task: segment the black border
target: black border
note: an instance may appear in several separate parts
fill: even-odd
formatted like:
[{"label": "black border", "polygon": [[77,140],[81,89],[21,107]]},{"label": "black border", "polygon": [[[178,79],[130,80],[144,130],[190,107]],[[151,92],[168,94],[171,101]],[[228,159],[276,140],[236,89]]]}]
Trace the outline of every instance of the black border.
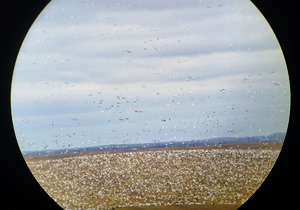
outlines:
[{"label": "black border", "polygon": [[[11,209],[52,210],[61,209],[43,190],[35,180],[28,169],[18,147],[12,124],[10,104],[10,94],[11,82],[14,66],[19,50],[27,32],[35,19],[49,2],[44,0],[32,1],[18,1],[20,2],[9,1],[3,4],[0,16],[2,41],[0,61],[1,61],[0,82],[1,87],[0,124],[1,133],[0,140],[1,156],[0,205],[0,209]],[[297,88],[297,71],[299,69],[299,64],[296,59],[297,53],[296,48],[300,47],[298,40],[299,34],[298,30],[300,17],[297,13],[295,2],[289,0],[285,1],[275,0],[270,1],[264,0],[251,0],[265,17],[274,31],[282,48],[286,61],[290,77],[292,102],[290,120],[286,139],[278,160],[270,174],[259,190],[243,205],[239,208],[240,210],[257,209],[298,209],[297,197],[299,197],[300,162],[299,155],[299,132],[297,132],[297,117],[299,117],[299,96]]]},{"label": "black border", "polygon": [[271,1],[251,0],[264,16],[272,28],[279,42],[285,58],[288,70],[291,88],[291,110],[288,129],[284,144],[278,159],[269,175],[262,185],[248,201],[238,209],[240,210],[257,209],[299,209],[298,199],[300,194],[297,190],[299,186],[300,171],[299,144],[299,132],[297,132],[297,119],[299,116],[299,110],[296,108],[300,107],[299,102],[299,89],[297,89],[299,64],[296,59],[297,53],[296,49],[299,48],[299,33],[297,28],[300,18],[295,5],[290,0],[286,1],[274,0]]},{"label": "black border", "polygon": [[36,18],[47,4],[50,2],[48,1],[36,1],[33,0],[29,1],[7,1],[2,3],[0,16],[1,26],[1,63],[0,80],[1,90],[0,127],[1,131],[0,142],[1,168],[0,189],[1,193],[0,200],[0,209],[9,209],[13,210],[26,209],[36,210],[41,209],[49,209],[56,210],[61,209],[48,195],[39,185],[35,179],[34,179],[26,165],[17,143],[12,124],[10,104],[10,92],[12,76],[15,62],[22,43],[29,29]]}]

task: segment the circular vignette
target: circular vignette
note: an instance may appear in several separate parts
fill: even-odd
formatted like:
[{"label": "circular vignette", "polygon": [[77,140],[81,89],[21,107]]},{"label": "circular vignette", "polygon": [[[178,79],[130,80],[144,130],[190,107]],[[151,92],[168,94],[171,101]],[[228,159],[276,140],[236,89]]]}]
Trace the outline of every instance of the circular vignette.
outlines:
[{"label": "circular vignette", "polygon": [[[293,143],[290,133],[292,132],[289,132],[293,129],[293,125],[295,121],[296,120],[292,117],[295,112],[293,108],[293,102],[291,112],[290,124],[287,135],[286,139],[287,143],[285,141],[286,146],[283,147],[282,154],[278,162],[279,164],[278,168],[279,167],[283,167],[281,165],[281,163],[286,163],[285,160],[281,160],[281,158],[288,158],[289,160],[293,160],[289,158],[292,158],[296,160],[297,158],[295,153],[292,155],[288,155],[287,152],[288,148],[290,151],[290,147],[289,145],[293,144]],[[283,53],[286,55],[286,59],[290,76],[294,75],[293,70],[293,65],[289,64],[292,63],[291,59],[291,55],[286,54],[286,51],[288,50],[284,50],[285,49],[289,49],[289,47],[283,47],[285,46],[289,46],[289,44],[287,43],[282,42],[281,36],[278,36],[278,33],[277,36],[283,50]],[[273,177],[278,181],[282,181],[279,179],[281,172],[277,172],[277,176],[276,173]],[[8,148],[15,148],[13,149],[9,151],[14,151],[18,150],[18,149],[14,147],[17,145],[14,144],[8,144],[12,146],[10,147],[9,145]],[[247,208],[247,205],[252,205],[251,204],[251,198],[249,201],[249,204],[247,203],[243,206],[240,209]],[[257,199],[263,202],[261,203],[263,203],[267,200],[262,200],[262,197],[264,197],[264,196],[260,197],[260,199],[255,196],[254,194],[254,199]],[[14,135],[10,133],[7,135],[8,139],[10,139],[14,138]],[[288,172],[292,172],[292,169],[288,167],[286,168]],[[265,195],[264,193],[266,193],[266,189],[265,191],[261,191],[262,193],[257,193],[261,195]],[[291,78],[291,85],[295,84],[293,78]],[[277,33],[277,30],[273,27],[275,34]],[[287,189],[286,186],[285,188],[283,183],[282,185],[283,189]],[[22,160],[18,158],[18,164],[21,160],[22,163]],[[26,203],[30,205],[31,205],[30,202],[25,202],[26,205]],[[267,187],[265,188],[269,187],[270,190],[270,185],[269,183]],[[272,198],[278,198],[278,196],[274,195],[275,197]],[[267,206],[272,206],[272,204],[268,204]],[[10,131],[12,130],[8,128],[7,130]],[[14,177],[18,177],[15,175],[11,176]],[[25,183],[22,183],[21,186],[23,185]],[[268,17],[266,17],[267,19],[268,21]],[[271,25],[272,27],[272,23],[270,23]],[[275,207],[278,205],[274,205]],[[258,8],[260,8],[259,5]],[[26,195],[26,193],[23,194]],[[10,69],[12,68],[7,68]],[[12,75],[12,70],[11,73]],[[12,120],[7,120],[10,121]],[[276,193],[276,188],[275,191]]]},{"label": "circular vignette", "polygon": [[1,153],[2,164],[1,177],[1,183],[3,191],[1,198],[1,207],[5,209],[18,209],[22,208],[35,209],[55,209],[60,210],[61,208],[57,203],[53,201],[37,182],[32,175],[23,158],[19,147],[18,146],[12,122],[10,98],[12,77],[16,60],[23,41],[35,19],[50,1],[43,1],[33,2],[6,2],[3,7],[6,12],[1,14],[1,22],[5,30],[2,34],[1,63],[2,68],[1,75],[1,102],[2,102],[0,111],[2,132],[0,145],[3,150]]}]

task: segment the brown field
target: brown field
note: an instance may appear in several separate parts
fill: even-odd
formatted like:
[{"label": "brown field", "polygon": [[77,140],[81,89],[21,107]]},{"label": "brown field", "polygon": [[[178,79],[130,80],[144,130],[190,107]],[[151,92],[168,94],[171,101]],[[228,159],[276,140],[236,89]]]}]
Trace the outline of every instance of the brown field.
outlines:
[{"label": "brown field", "polygon": [[264,180],[272,168],[279,154],[282,144],[256,144],[229,144],[221,147],[217,146],[202,148],[149,150],[126,152],[90,153],[73,156],[50,156],[39,158],[26,159],[28,166],[39,183],[54,200],[65,209],[107,209],[130,210],[163,210],[202,209],[231,210],[236,209],[242,204],[254,193]]}]

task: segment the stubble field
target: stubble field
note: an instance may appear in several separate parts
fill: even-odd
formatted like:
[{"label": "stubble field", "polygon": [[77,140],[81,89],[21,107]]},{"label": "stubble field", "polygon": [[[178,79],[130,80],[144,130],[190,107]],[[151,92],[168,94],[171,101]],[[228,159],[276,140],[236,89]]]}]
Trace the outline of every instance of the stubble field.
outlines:
[{"label": "stubble field", "polygon": [[47,193],[60,205],[65,209],[75,210],[84,209],[107,209],[134,210],[143,209],[147,210],[162,209],[212,209],[236,209],[248,199],[260,186],[271,170],[279,154],[281,146],[274,144],[245,144],[243,145],[229,145],[221,147],[182,149],[171,149],[136,151],[128,152],[93,153],[73,156],[57,156],[26,159],[27,164],[37,180]]}]

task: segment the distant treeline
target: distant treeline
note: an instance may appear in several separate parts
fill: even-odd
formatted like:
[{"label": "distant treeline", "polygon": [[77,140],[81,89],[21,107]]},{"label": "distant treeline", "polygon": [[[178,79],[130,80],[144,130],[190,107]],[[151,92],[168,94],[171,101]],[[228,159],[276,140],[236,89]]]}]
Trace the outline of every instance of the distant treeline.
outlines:
[{"label": "distant treeline", "polygon": [[240,143],[247,143],[270,142],[274,142],[283,143],[286,133],[276,133],[266,136],[262,136],[240,137],[222,137],[205,139],[199,140],[181,141],[159,142],[146,143],[124,144],[113,144],[105,145],[90,147],[85,147],[66,149],[49,150],[35,151],[25,152],[22,154],[26,157],[40,156],[60,154],[77,154],[89,152],[100,152],[123,151],[130,151],[148,149],[176,148],[186,148],[201,147],[206,146],[223,144]]}]

